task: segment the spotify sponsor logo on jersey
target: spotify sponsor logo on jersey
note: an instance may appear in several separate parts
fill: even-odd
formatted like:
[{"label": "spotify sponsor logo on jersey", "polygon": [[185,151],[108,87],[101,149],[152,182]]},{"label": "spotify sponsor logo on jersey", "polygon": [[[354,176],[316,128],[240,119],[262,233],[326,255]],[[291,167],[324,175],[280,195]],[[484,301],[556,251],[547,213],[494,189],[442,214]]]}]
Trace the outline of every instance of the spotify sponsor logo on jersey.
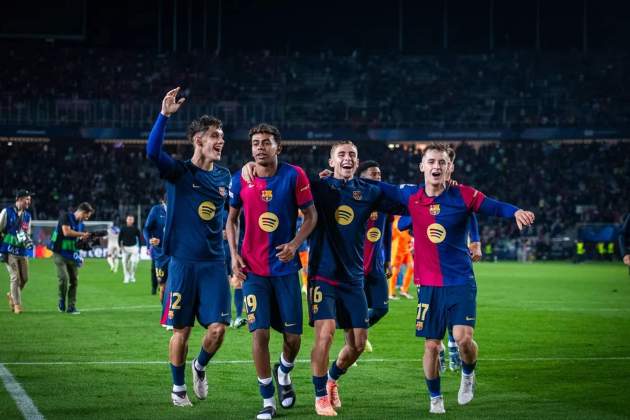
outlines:
[{"label": "spotify sponsor logo on jersey", "polygon": [[443,225],[437,223],[433,223],[427,227],[427,231],[426,232],[428,237],[431,242],[436,244],[440,243],[444,241],[446,237],[446,230]]},{"label": "spotify sponsor logo on jersey", "polygon": [[199,205],[198,210],[198,214],[200,218],[204,221],[209,221],[213,219],[216,213],[216,208],[215,204],[210,201],[204,201]]},{"label": "spotify sponsor logo on jersey", "polygon": [[345,205],[340,205],[335,212],[335,218],[338,224],[343,225],[348,225],[353,222],[354,217],[354,213],[353,209],[349,206]]},{"label": "spotify sponsor logo on jersey", "polygon": [[278,216],[271,212],[265,212],[260,215],[258,220],[258,224],[261,230],[268,233],[274,232],[278,228],[279,224],[279,220]]}]

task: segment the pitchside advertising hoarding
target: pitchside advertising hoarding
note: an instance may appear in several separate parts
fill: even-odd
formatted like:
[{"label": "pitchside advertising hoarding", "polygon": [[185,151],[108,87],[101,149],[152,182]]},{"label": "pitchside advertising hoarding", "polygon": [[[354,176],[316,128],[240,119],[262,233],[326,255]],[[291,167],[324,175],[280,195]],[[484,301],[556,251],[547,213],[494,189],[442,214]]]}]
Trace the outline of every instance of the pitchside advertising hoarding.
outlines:
[{"label": "pitchside advertising hoarding", "polygon": [[[82,258],[98,258],[100,259],[108,257],[108,248],[99,246],[87,251],[81,250],[79,251]],[[35,258],[51,258],[53,254],[45,245],[37,245],[31,249],[29,256]],[[150,260],[151,258],[149,254],[146,246],[141,246],[140,259],[143,260]]]}]

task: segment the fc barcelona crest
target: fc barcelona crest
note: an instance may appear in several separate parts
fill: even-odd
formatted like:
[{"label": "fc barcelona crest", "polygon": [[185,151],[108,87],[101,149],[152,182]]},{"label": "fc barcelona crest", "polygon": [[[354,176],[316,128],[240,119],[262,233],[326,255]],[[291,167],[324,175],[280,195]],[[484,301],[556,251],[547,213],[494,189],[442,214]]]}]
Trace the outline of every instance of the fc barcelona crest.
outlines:
[{"label": "fc barcelona crest", "polygon": [[271,190],[262,190],[261,193],[261,199],[266,202],[270,202],[272,200],[273,196],[273,191]]},{"label": "fc barcelona crest", "polygon": [[358,190],[357,191],[353,191],[352,195],[354,199],[358,201],[362,199],[362,192]]},{"label": "fc barcelona crest", "polygon": [[440,204],[433,204],[429,206],[429,211],[431,215],[435,216],[440,214]]},{"label": "fc barcelona crest", "polygon": [[378,212],[372,212],[370,215],[370,220],[375,221],[378,219]]},{"label": "fc barcelona crest", "polygon": [[218,187],[218,191],[221,196],[224,197],[226,196],[226,188],[222,186],[220,187]]}]

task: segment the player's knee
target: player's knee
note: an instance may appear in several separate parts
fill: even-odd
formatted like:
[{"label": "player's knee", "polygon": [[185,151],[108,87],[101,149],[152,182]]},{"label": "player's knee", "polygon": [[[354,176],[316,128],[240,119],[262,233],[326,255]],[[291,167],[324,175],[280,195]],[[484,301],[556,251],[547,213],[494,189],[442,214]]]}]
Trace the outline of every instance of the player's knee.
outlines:
[{"label": "player's knee", "polygon": [[456,339],[457,344],[460,349],[465,351],[473,346],[473,339],[471,334],[464,334],[459,337],[459,339]]},{"label": "player's knee", "polygon": [[284,341],[285,343],[292,351],[297,352],[299,349],[301,345],[301,336],[296,334],[285,334],[284,337]]},{"label": "player's knee", "polygon": [[376,323],[385,316],[388,312],[388,308],[384,308],[376,308],[372,309],[370,319],[370,325],[374,325]]},{"label": "player's knee", "polygon": [[425,343],[425,352],[438,354],[439,353],[441,348],[440,341],[436,340],[426,340]]},{"label": "player's knee", "polygon": [[226,328],[225,324],[219,323],[215,323],[208,326],[207,333],[208,338],[212,341],[217,341],[222,340],[225,334]]}]

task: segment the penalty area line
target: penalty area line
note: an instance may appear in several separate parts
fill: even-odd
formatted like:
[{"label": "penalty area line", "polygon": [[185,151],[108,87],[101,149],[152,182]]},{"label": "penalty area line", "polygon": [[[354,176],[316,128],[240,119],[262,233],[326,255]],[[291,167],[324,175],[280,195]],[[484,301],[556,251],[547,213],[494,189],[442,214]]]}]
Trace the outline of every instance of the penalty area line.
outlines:
[{"label": "penalty area line", "polygon": [[35,419],[46,419],[39,411],[37,407],[19,383],[15,379],[9,370],[0,362],[0,377],[7,391],[16,404],[23,417],[28,420]]},{"label": "penalty area line", "polygon": [[[159,361],[139,361],[127,360],[117,361],[114,360],[110,361],[62,361],[40,362],[35,361],[13,362],[1,362],[0,366],[33,365],[50,365],[48,366],[63,365],[147,365],[168,364],[167,360]],[[592,361],[630,361],[630,356],[620,356],[618,357],[546,357],[484,358],[480,358],[478,362],[498,362],[527,361],[535,362]],[[367,363],[402,363],[421,362],[421,359],[383,359],[367,358],[358,360],[358,364]],[[253,364],[253,360],[212,360],[209,364],[222,365],[247,364]],[[310,363],[310,359],[297,359],[296,363]]]}]

